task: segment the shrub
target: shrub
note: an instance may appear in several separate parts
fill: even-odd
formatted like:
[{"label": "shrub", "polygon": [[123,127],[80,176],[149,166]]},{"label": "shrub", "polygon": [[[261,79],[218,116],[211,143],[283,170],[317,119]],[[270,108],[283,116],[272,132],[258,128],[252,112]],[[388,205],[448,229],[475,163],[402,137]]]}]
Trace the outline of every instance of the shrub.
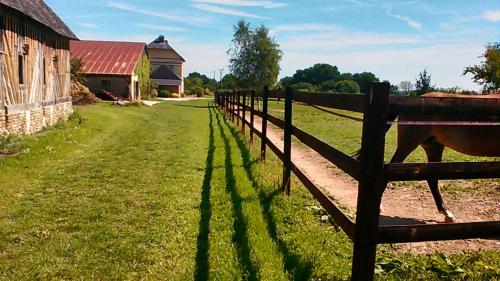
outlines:
[{"label": "shrub", "polygon": [[320,86],[320,90],[323,92],[332,92],[336,91],[336,87],[337,83],[335,80],[324,81]]},{"label": "shrub", "polygon": [[313,85],[310,83],[304,82],[300,82],[289,86],[295,90],[299,91],[312,92],[317,91],[317,88]]},{"label": "shrub", "polygon": [[158,97],[162,97],[166,98],[167,97],[171,97],[171,95],[170,91],[169,91],[165,89],[162,89],[158,91]]},{"label": "shrub", "polygon": [[204,89],[202,87],[198,86],[195,86],[193,87],[189,90],[189,94],[194,95],[198,97],[202,97],[204,94]]},{"label": "shrub", "polygon": [[335,87],[338,92],[345,93],[358,93],[360,92],[360,88],[359,84],[355,81],[347,80],[343,80],[336,83]]},{"label": "shrub", "polygon": [[72,58],[70,61],[70,67],[71,79],[80,83],[83,84],[86,82],[86,78],[82,70],[84,64],[82,60],[78,58]]}]

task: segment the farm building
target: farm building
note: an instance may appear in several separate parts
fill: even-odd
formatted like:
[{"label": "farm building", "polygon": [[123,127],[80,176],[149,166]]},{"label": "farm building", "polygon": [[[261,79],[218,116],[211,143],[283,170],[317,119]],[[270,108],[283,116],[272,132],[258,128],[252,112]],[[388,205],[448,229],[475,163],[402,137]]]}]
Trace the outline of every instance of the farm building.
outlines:
[{"label": "farm building", "polygon": [[83,64],[82,71],[86,78],[86,86],[92,90],[97,91],[101,90],[112,93],[113,95],[127,98],[131,101],[136,101],[141,99],[141,89],[145,85],[149,85],[151,65],[149,60],[145,43],[127,42],[97,41],[71,41],[71,52],[72,58],[78,58],[82,60]]},{"label": "farm building", "polygon": [[167,40],[165,40],[164,36],[160,35],[157,39],[152,42],[147,46],[148,52],[150,56],[152,67],[151,79],[158,85],[159,90],[165,89],[173,93],[184,93],[184,65],[185,61],[183,57],[178,54],[169,44]]},{"label": "farm building", "polygon": [[67,119],[72,112],[70,89],[70,39],[77,39],[75,35],[55,13],[41,0],[0,0],[0,134],[20,135],[33,133],[41,130],[45,127],[55,124],[58,120]]}]

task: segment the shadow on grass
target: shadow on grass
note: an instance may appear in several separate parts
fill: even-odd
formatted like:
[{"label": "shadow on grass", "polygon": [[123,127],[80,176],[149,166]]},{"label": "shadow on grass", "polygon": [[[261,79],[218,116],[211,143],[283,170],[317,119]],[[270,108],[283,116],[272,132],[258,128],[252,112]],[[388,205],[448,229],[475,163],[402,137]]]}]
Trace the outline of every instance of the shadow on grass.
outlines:
[{"label": "shadow on grass", "polygon": [[229,140],[220,121],[219,114],[215,113],[217,120],[217,122],[221,137],[224,143],[225,153],[225,167],[226,189],[230,195],[233,207],[233,212],[235,217],[234,226],[234,240],[238,248],[238,254],[241,266],[247,272],[244,272],[245,280],[259,280],[256,267],[252,262],[250,256],[250,249],[248,237],[248,224],[243,213],[242,203],[244,199],[238,194],[236,187],[236,181],[234,173],[231,151],[230,141]]},{"label": "shadow on grass", "polygon": [[211,181],[214,168],[213,163],[215,148],[213,118],[212,110],[209,107],[209,144],[206,162],[205,174],[202,187],[200,207],[200,214],[199,231],[197,239],[197,251],[194,278],[196,280],[208,280],[209,274],[209,248],[210,244],[209,241],[210,221],[212,213],[210,197],[211,189]]},{"label": "shadow on grass", "polygon": [[268,232],[273,241],[277,244],[279,251],[282,253],[285,269],[294,280],[308,280],[312,273],[312,269],[313,265],[311,261],[306,261],[300,256],[291,252],[286,243],[286,242],[279,238],[277,227],[274,217],[271,210],[271,205],[274,197],[282,193],[281,189],[277,188],[274,192],[267,194],[263,191],[254,174],[253,173],[252,167],[255,161],[252,161],[249,149],[246,146],[239,132],[234,127],[229,125],[226,119],[224,117],[225,125],[229,129],[239,148],[243,162],[243,166],[246,172],[247,176],[253,187],[258,192],[258,196],[262,210],[262,214],[265,220]]},{"label": "shadow on grass", "polygon": [[212,109],[216,107],[212,105],[202,106],[191,105],[179,104],[175,104],[175,106],[181,107],[185,107],[201,109]]}]

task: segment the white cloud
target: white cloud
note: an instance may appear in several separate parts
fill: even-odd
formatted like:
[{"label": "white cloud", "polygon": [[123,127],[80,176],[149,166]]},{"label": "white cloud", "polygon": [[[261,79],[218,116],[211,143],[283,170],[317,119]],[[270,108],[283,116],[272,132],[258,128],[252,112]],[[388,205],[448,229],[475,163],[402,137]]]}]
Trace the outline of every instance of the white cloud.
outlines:
[{"label": "white cloud", "polygon": [[85,28],[90,29],[98,28],[97,27],[97,25],[92,23],[88,23],[84,22],[85,23],[81,23],[80,25]]},{"label": "white cloud", "polygon": [[309,23],[306,23],[302,24],[294,24],[278,25],[273,28],[272,27],[270,32],[274,34],[282,32],[331,32],[338,29],[339,28],[335,25],[331,24]]},{"label": "white cloud", "polygon": [[168,32],[181,32],[186,31],[186,29],[172,26],[162,25],[158,25],[142,23],[140,23],[135,26],[151,30],[163,31]]},{"label": "white cloud", "polygon": [[489,21],[497,22],[500,21],[500,10],[492,10],[484,13],[484,19],[488,20]]},{"label": "white cloud", "polygon": [[192,4],[194,8],[213,13],[221,14],[230,15],[253,18],[264,19],[265,17],[260,16],[248,13],[241,11],[225,8],[218,6],[202,3],[201,3]]},{"label": "white cloud", "polygon": [[130,5],[128,4],[111,1],[107,2],[107,6],[113,8],[134,13],[166,19],[193,25],[203,25],[211,22],[211,19],[204,17],[198,17],[182,15],[171,13],[147,10]]},{"label": "white cloud", "polygon": [[247,0],[191,0],[194,2],[198,2],[210,4],[223,5],[229,6],[250,7],[260,7],[268,9],[285,7],[288,4],[279,2],[269,1]]},{"label": "white cloud", "polygon": [[422,24],[419,22],[414,20],[409,17],[395,14],[393,14],[389,12],[390,15],[399,20],[406,22],[408,25],[409,26],[417,30],[422,30],[423,28]]}]

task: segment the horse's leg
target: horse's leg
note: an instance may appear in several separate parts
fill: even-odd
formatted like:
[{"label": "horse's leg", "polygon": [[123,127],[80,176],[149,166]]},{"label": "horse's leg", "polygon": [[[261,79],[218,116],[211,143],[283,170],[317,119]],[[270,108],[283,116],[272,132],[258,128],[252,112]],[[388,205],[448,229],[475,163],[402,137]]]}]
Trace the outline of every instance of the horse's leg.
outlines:
[{"label": "horse's leg", "polygon": [[[436,179],[427,180],[429,186],[436,204],[438,211],[445,215],[445,222],[454,222],[455,220],[454,215],[448,210],[446,205],[443,199],[439,189],[438,180]],[[444,149],[443,145],[435,141],[427,141],[422,144],[422,146],[427,154],[428,162],[441,162],[443,154]]]}]

